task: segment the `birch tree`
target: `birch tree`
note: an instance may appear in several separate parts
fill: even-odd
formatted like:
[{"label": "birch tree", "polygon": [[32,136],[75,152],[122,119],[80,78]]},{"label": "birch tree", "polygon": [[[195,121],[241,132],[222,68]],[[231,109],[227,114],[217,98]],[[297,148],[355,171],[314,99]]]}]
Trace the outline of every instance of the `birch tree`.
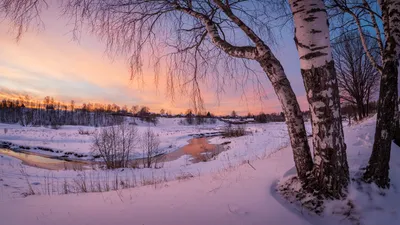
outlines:
[{"label": "birch tree", "polygon": [[[395,125],[398,118],[396,115],[398,111],[396,101],[398,94],[398,72],[397,68],[398,62],[399,46],[399,0],[393,0],[374,1],[368,0],[354,0],[350,1],[342,0],[333,0],[332,7],[341,11],[342,13],[333,12],[338,14],[342,20],[337,26],[349,30],[357,30],[365,51],[373,66],[378,70],[381,75],[379,93],[378,110],[375,135],[374,140],[373,151],[363,178],[368,182],[374,182],[380,187],[385,188],[389,187],[389,166],[391,146],[395,131]],[[372,52],[367,46],[366,42],[367,38],[374,38],[378,44],[378,48],[380,55],[380,60],[374,60]],[[374,31],[375,35],[368,35],[367,30]],[[383,32],[381,29],[380,23],[383,23]]]},{"label": "birch tree", "polygon": [[295,41],[299,55],[301,71],[305,86],[307,98],[311,114],[314,154],[314,164],[310,180],[309,187],[316,190],[318,194],[328,197],[341,198],[349,182],[349,173],[346,154],[340,109],[340,103],[338,85],[334,63],[332,57],[327,14],[324,2],[321,0],[290,0],[290,5],[293,15],[295,30]]},{"label": "birch tree", "polygon": [[380,94],[378,104],[378,110],[375,136],[373,149],[364,177],[367,182],[373,182],[382,188],[387,188],[390,186],[389,171],[389,167],[391,144],[394,137],[396,121],[395,118],[397,106],[398,86],[398,62],[400,51],[400,0],[383,0],[379,2],[382,12],[382,19],[384,27],[385,43],[384,49],[383,66],[380,88]]}]

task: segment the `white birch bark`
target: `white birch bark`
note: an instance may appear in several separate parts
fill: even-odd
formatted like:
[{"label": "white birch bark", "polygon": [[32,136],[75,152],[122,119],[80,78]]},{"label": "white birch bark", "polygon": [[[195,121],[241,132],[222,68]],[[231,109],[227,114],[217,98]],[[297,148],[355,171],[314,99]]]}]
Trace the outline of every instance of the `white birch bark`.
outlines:
[{"label": "white birch bark", "polygon": [[319,67],[324,65],[332,60],[329,33],[329,29],[327,25],[327,20],[322,18],[327,17],[323,1],[316,0],[290,0],[291,7],[295,25],[295,39],[300,60],[301,69],[310,69],[313,67]]},{"label": "white birch bark", "polygon": [[291,8],[294,17],[295,29],[295,40],[299,54],[301,70],[305,86],[311,114],[313,135],[314,165],[310,184],[309,188],[326,197],[340,198],[344,194],[343,190],[347,187],[349,180],[349,174],[343,132],[340,110],[339,92],[334,64],[332,58],[326,9],[322,0],[289,0]]}]

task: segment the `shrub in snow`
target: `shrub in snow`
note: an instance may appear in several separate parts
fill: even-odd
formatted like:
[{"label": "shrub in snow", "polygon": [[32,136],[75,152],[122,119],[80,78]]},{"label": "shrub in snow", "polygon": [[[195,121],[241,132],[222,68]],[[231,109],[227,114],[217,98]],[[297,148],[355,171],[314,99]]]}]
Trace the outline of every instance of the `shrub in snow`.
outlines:
[{"label": "shrub in snow", "polygon": [[245,125],[239,125],[235,126],[231,124],[227,124],[229,125],[225,126],[222,132],[222,136],[225,137],[235,137],[244,136],[246,133],[245,129]]},{"label": "shrub in snow", "polygon": [[160,141],[159,136],[154,133],[150,127],[142,134],[142,136],[141,141],[140,139],[143,155],[143,167],[147,168],[151,168],[153,165],[156,169],[160,167],[159,163],[163,160],[165,152],[165,151],[159,149]]},{"label": "shrub in snow", "polygon": [[127,167],[129,162],[129,157],[130,155],[136,147],[138,142],[138,135],[136,127],[123,124],[120,125],[101,128],[93,135],[94,138],[92,147],[93,153],[98,154],[103,159],[106,164],[107,168],[116,168]]}]

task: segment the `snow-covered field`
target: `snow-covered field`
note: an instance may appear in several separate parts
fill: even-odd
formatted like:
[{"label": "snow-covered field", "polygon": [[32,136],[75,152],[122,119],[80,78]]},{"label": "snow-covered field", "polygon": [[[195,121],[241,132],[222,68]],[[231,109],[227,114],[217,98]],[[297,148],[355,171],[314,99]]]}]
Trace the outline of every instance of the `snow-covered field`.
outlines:
[{"label": "snow-covered field", "polygon": [[[277,182],[292,173],[294,165],[285,123],[247,124],[247,129],[253,133],[242,137],[226,139],[215,137],[211,139],[212,143],[232,142],[226,146],[230,149],[221,153],[215,160],[192,164],[186,155],[174,161],[166,163],[162,169],[129,169],[109,171],[49,171],[21,165],[19,160],[4,156],[0,158],[0,217],[3,224],[11,225],[24,224],[191,224],[345,224],[351,223],[350,217],[339,211],[344,201],[330,202],[323,216],[312,215],[285,202],[275,191]],[[400,194],[398,190],[400,186],[400,149],[393,144],[390,175],[392,186],[390,190],[381,191],[372,185],[352,183],[347,201],[353,202],[355,206],[351,216],[354,223],[369,224],[400,224]],[[367,162],[372,148],[375,120],[372,118],[360,124],[345,128],[345,136],[348,149],[348,157],[351,174],[353,178]],[[82,184],[83,179],[90,189],[90,181],[114,181],[117,176],[119,184],[137,182],[134,188],[98,193],[63,194],[63,182],[67,181]],[[177,146],[181,143],[175,139],[187,141],[186,136],[191,132],[198,133],[198,129],[211,130],[216,129],[223,124],[200,128],[181,126],[175,121],[162,121],[157,128],[161,136],[171,136],[164,139]],[[35,130],[44,128],[23,128],[15,126],[10,127],[6,135],[0,136],[1,141],[5,136],[11,138],[18,135],[18,130],[24,130],[33,138],[26,142],[19,136],[13,139],[27,145],[35,137]],[[54,132],[66,132],[74,129],[67,127],[57,131],[50,130],[46,137],[56,136],[53,140],[61,140],[58,142],[47,142],[54,147],[64,151],[62,141]],[[79,137],[72,132],[67,140],[74,140],[77,146]],[[24,198],[21,194],[28,192],[31,186],[35,194]],[[83,142],[81,148],[89,143]]]},{"label": "snow-covered field", "polygon": [[[229,145],[225,146],[228,150],[221,153],[213,160],[206,162],[192,163],[188,155],[183,156],[176,160],[164,163],[162,169],[136,169],[126,168],[122,170],[99,170],[91,169],[82,171],[80,167],[75,170],[66,170],[50,171],[43,169],[22,165],[20,161],[8,156],[0,155],[0,175],[5,185],[0,187],[0,200],[15,198],[34,193],[51,195],[70,192],[81,192],[85,190],[75,190],[78,182],[86,181],[94,187],[87,187],[89,192],[112,189],[116,180],[124,182],[126,186],[139,186],[143,184],[179,179],[183,177],[197,176],[226,169],[235,167],[248,161],[264,158],[268,155],[288,145],[289,141],[285,123],[270,123],[266,124],[249,124],[246,128],[248,135],[236,138],[230,138],[214,137],[209,139],[210,143],[217,144],[230,141]],[[22,127],[18,125],[10,125],[2,124],[3,129],[7,127],[7,132],[0,135],[0,141],[8,141],[14,144],[33,147],[38,146],[49,148],[65,152],[70,151],[86,154],[90,154],[91,136],[78,134],[78,129],[94,132],[96,128],[67,126],[56,130],[48,128]],[[178,149],[187,144],[194,134],[216,132],[220,131],[226,125],[221,122],[211,125],[194,126],[178,125],[181,119],[171,118],[161,118],[159,125],[150,127],[159,135],[161,142],[160,147],[170,151]],[[138,130],[142,132],[148,128],[149,124],[136,121]],[[53,153],[36,149],[28,150],[49,155],[61,155],[64,153]],[[67,185],[69,191],[65,190]]]},{"label": "snow-covered field", "polygon": [[[24,127],[17,124],[13,125],[7,124],[0,124],[0,141],[6,141],[18,145],[32,147],[40,147],[49,148],[55,151],[54,153],[37,149],[32,149],[28,150],[39,153],[49,155],[62,156],[66,152],[76,153],[86,155],[90,155],[91,151],[91,147],[93,140],[92,133],[96,132],[99,128],[82,126],[63,126],[59,129],[54,129],[42,127]],[[191,126],[178,125],[182,118],[160,118],[159,122],[156,126],[143,122],[138,119],[134,121],[139,134],[145,131],[150,126],[153,131],[158,135],[161,143],[159,147],[167,152],[173,151],[185,145],[192,138],[190,135],[195,134],[219,131],[225,124],[218,120],[216,124],[209,125]],[[133,123],[132,118],[127,118],[126,123]],[[79,134],[79,130],[86,132],[90,135],[83,134]],[[136,152],[139,158],[140,151]],[[71,153],[70,157],[74,157]]]}]

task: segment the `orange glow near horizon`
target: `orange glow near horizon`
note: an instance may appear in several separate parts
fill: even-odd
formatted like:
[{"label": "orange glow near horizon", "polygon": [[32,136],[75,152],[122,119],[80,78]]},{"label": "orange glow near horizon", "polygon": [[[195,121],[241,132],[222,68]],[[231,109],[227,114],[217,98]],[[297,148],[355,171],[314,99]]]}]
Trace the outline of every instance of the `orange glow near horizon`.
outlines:
[{"label": "orange glow near horizon", "polygon": [[[144,68],[143,75],[143,85],[131,80],[128,66],[123,58],[116,58],[112,61],[104,52],[105,46],[94,37],[86,34],[79,43],[73,42],[65,27],[66,21],[52,19],[54,12],[50,12],[42,17],[47,29],[37,32],[29,32],[24,35],[19,43],[15,41],[13,34],[4,35],[0,36],[0,98],[10,98],[17,99],[21,96],[29,95],[33,99],[42,101],[45,96],[51,96],[58,101],[68,103],[73,99],[77,105],[89,102],[93,103],[125,105],[129,108],[133,105],[144,105],[149,107],[152,112],[158,112],[162,109],[176,113],[184,112],[191,106],[188,96],[177,95],[174,102],[166,95],[165,76],[160,76],[158,88],[154,83],[154,77],[151,67]],[[262,98],[262,102],[253,92],[251,85],[244,87],[243,91],[232,88],[225,87],[225,92],[217,98],[214,90],[209,86],[202,84],[202,92],[205,104],[205,110],[218,115],[229,114],[233,109],[241,115],[245,115],[249,112],[255,114],[262,112],[268,113],[281,111],[280,105],[266,76],[263,84],[267,92]],[[295,54],[288,59],[287,65],[296,65],[288,71],[288,76],[297,92],[299,101],[303,110],[307,110],[307,107],[298,64],[291,62],[298,59],[294,48],[291,52]],[[4,34],[8,32],[7,23],[3,21],[0,25],[0,32]]]}]

